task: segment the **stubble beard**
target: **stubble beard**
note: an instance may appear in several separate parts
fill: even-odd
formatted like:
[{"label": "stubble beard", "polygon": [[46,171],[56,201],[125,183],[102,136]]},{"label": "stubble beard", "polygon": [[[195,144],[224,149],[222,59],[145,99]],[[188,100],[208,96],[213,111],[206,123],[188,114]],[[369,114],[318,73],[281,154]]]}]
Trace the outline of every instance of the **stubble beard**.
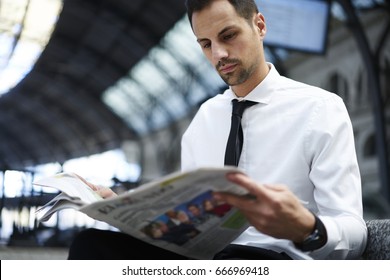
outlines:
[{"label": "stubble beard", "polygon": [[239,85],[247,81],[253,73],[254,71],[255,65],[251,65],[251,67],[247,68],[243,68],[242,65],[241,61],[237,60],[230,60],[228,61],[223,62],[226,63],[237,63],[237,69],[234,71],[230,73],[226,74],[222,74],[219,70],[220,65],[217,65],[217,70],[220,76],[225,83],[230,86],[234,86]]}]

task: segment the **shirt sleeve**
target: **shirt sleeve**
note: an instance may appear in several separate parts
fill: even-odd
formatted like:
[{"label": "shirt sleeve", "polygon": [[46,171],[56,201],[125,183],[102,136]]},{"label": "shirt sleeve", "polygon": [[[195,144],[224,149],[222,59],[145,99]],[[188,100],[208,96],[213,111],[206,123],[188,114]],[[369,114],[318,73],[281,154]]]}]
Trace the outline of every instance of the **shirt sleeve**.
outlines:
[{"label": "shirt sleeve", "polygon": [[196,165],[194,153],[195,153],[194,148],[195,146],[193,142],[195,138],[196,139],[197,139],[196,134],[196,123],[198,122],[199,116],[199,111],[195,116],[191,122],[189,126],[184,133],[181,140],[181,171],[185,171],[190,170],[196,167]]},{"label": "shirt sleeve", "polygon": [[362,194],[360,173],[357,160],[352,125],[347,110],[341,98],[335,95],[321,100],[312,114],[305,143],[306,156],[311,165],[309,176],[314,185],[314,198],[318,208],[318,215],[327,229],[328,241],[324,247],[311,253],[314,258],[351,259],[360,257],[366,245],[367,229],[363,217]]},{"label": "shirt sleeve", "polygon": [[191,141],[191,137],[188,135],[191,134],[189,130],[187,128],[187,130],[183,135],[182,139],[181,140],[181,171],[184,171],[189,170],[195,166],[195,163],[191,162],[194,157],[192,156],[192,152],[190,148],[191,146],[189,142]]}]

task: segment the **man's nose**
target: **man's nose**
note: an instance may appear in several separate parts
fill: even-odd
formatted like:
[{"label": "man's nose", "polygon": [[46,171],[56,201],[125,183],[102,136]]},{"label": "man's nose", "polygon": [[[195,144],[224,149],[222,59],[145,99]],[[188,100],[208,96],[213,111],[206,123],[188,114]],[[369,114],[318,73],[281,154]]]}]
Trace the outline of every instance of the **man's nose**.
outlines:
[{"label": "man's nose", "polygon": [[226,48],[220,45],[216,44],[215,43],[212,47],[212,57],[214,65],[218,65],[216,64],[223,59],[228,57],[228,52]]}]

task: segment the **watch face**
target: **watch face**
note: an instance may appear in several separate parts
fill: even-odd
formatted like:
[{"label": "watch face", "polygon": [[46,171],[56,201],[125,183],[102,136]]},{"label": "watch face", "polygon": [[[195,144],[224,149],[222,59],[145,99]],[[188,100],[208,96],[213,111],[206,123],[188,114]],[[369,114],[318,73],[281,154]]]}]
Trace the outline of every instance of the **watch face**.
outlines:
[{"label": "watch face", "polygon": [[324,239],[321,235],[318,229],[315,229],[313,233],[307,238],[304,240],[301,246],[303,251],[312,251],[320,248],[324,245],[323,241]]},{"label": "watch face", "polygon": [[316,221],[315,224],[315,228],[314,230],[303,242],[299,243],[295,243],[296,247],[303,251],[312,251],[320,248],[326,244],[327,240],[327,236],[326,229],[324,225],[320,219],[316,216],[315,217]]}]

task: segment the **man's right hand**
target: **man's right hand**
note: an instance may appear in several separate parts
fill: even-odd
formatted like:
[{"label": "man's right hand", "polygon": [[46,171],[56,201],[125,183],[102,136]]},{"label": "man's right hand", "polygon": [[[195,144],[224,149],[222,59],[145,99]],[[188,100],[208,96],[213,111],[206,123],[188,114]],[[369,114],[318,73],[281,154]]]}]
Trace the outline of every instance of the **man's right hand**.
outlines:
[{"label": "man's right hand", "polygon": [[105,199],[117,196],[117,194],[111,189],[107,187],[102,186],[93,184],[87,181],[82,177],[76,174],[75,175],[86,184],[100,196]]}]

